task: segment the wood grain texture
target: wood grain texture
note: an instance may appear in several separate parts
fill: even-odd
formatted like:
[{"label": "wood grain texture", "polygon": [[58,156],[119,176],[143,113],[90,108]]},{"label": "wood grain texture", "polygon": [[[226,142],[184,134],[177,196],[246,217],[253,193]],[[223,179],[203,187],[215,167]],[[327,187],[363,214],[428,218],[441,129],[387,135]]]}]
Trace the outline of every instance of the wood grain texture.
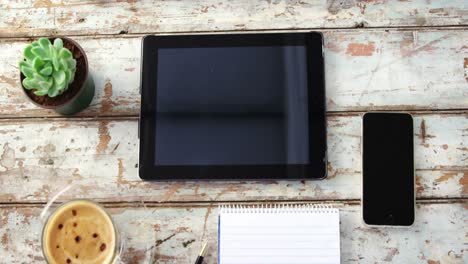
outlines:
[{"label": "wood grain texture", "polygon": [[21,1],[1,0],[0,5],[0,37],[63,35],[86,35],[105,34],[216,31],[247,30],[331,28],[426,26],[466,25],[468,14],[464,0],[432,1],[430,5],[424,0],[391,1],[363,0],[326,1],[316,0],[275,0],[251,1],[247,0],[227,1],[208,0],[160,1],[137,0],[119,1],[102,1],[98,0],[86,1],[37,0]]},{"label": "wood grain texture", "polygon": [[[421,109],[425,110],[438,109],[465,109],[468,104],[468,82],[465,62],[468,58],[468,49],[465,44],[468,37],[468,31],[453,30],[403,31],[378,31],[324,31],[327,96],[327,111],[405,110]],[[82,116],[137,115],[140,107],[140,97],[139,92],[141,37],[109,38],[77,37],[78,41],[86,51],[96,86],[96,95],[89,108],[80,114]],[[56,113],[36,107],[22,94],[18,73],[17,62],[21,56],[21,51],[28,42],[15,40],[0,41],[0,111],[0,117],[19,117],[56,116]]]},{"label": "wood grain texture", "polygon": [[[361,158],[360,153],[361,117],[357,115],[328,117],[329,175],[328,180],[318,181],[264,181],[242,182],[231,181],[173,182],[155,182],[141,181],[138,176],[138,157],[137,120],[122,120],[48,121],[0,121],[0,186],[9,186],[0,190],[0,202],[44,202],[52,194],[72,183],[76,185],[69,197],[85,197],[103,201],[151,201],[162,202],[181,201],[304,200],[327,200],[360,199]],[[415,130],[415,160],[417,197],[422,198],[460,198],[468,196],[467,138],[468,112],[460,114],[426,114],[414,116]]]},{"label": "wood grain texture", "polygon": [[[414,226],[408,229],[390,228],[369,228],[362,225],[359,205],[339,204],[332,205],[340,209],[341,235],[341,258],[344,263],[468,263],[466,240],[467,232],[466,227],[467,209],[465,204],[454,203],[450,204],[418,204],[416,211],[417,218]],[[209,241],[206,263],[217,263],[217,206],[175,205],[167,208],[163,207],[148,208],[112,207],[109,210],[126,240],[123,260],[128,264],[145,263],[191,263],[195,259],[203,241]],[[41,221],[39,217],[42,208],[28,207],[7,207],[0,209],[0,253],[3,263],[43,263],[40,242]],[[154,262],[145,261],[153,252]]]}]

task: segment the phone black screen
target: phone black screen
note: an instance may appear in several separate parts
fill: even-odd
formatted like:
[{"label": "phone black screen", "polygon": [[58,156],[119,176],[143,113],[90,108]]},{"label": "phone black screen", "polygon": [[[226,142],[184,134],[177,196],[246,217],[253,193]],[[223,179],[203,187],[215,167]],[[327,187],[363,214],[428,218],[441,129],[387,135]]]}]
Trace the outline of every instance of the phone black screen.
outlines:
[{"label": "phone black screen", "polygon": [[384,225],[407,226],[411,225],[414,221],[414,169],[413,146],[413,123],[411,115],[402,113],[366,113],[363,118],[363,146],[362,150],[363,164],[363,195],[362,199],[363,205],[363,218],[365,223],[371,225]]}]

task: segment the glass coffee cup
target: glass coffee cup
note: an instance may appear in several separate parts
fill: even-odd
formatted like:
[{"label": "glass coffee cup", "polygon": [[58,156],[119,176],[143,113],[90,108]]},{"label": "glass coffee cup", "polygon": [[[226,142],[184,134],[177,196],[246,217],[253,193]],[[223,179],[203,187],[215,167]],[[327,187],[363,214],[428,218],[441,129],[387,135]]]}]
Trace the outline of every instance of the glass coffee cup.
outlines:
[{"label": "glass coffee cup", "polygon": [[101,205],[86,199],[78,199],[66,202],[55,209],[48,217],[43,227],[41,240],[43,253],[47,263],[53,264],[60,263],[78,263],[101,264],[110,264],[117,263],[121,249],[121,244],[117,229],[112,218]]}]

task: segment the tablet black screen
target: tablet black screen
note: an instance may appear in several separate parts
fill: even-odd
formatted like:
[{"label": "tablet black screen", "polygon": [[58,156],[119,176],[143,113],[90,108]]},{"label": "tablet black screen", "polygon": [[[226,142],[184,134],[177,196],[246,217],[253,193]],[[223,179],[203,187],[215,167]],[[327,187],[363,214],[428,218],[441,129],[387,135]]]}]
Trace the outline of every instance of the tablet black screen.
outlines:
[{"label": "tablet black screen", "polygon": [[302,45],[280,46],[161,48],[157,51],[157,86],[155,125],[155,146],[154,165],[268,165],[309,164],[308,83],[308,76],[306,47]]}]

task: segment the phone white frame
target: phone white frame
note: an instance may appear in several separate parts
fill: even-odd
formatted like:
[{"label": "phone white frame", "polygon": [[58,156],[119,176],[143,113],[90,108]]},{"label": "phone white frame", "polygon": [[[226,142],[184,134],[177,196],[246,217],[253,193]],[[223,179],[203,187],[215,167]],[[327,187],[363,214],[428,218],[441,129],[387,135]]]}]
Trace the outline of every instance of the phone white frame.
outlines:
[{"label": "phone white frame", "polygon": [[[361,221],[364,226],[373,228],[377,227],[390,228],[409,228],[413,226],[416,221],[417,214],[416,213],[416,184],[415,177],[416,179],[414,161],[415,152],[414,145],[415,147],[414,140],[414,120],[413,116],[409,113],[405,112],[387,112],[373,111],[371,112],[367,112],[361,115],[361,199],[360,197],[361,203]],[[368,224],[364,221],[363,212],[364,203],[363,196],[363,183],[364,177],[363,162],[363,145],[364,139],[363,135],[364,123],[363,125],[364,120],[364,116],[369,113],[385,113],[390,114],[395,113],[402,114],[406,114],[410,116],[413,124],[413,189],[414,187],[413,194],[413,204],[414,216],[413,223],[407,226],[399,225],[372,225]]]}]

